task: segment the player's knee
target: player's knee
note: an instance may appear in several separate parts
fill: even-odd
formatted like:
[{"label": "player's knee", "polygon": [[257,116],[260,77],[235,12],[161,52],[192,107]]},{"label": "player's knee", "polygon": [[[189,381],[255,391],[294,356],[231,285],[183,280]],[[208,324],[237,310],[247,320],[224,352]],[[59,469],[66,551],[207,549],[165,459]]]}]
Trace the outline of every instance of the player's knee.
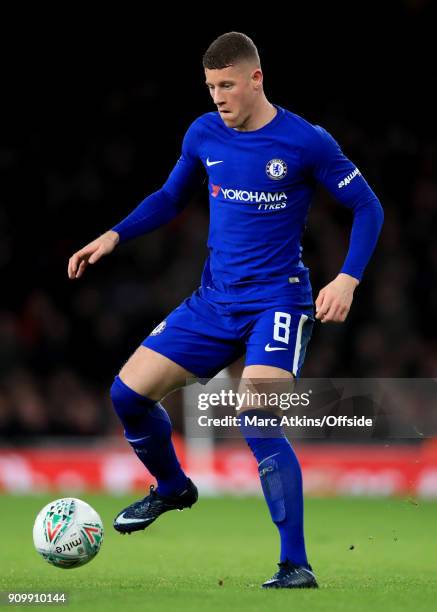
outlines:
[{"label": "player's knee", "polygon": [[[120,371],[117,377],[130,389],[141,396],[150,398],[155,402],[160,401],[164,394],[161,394],[159,382],[154,380],[153,377],[145,376],[143,372],[141,376],[136,372],[134,368],[125,365]],[[115,389],[115,393],[117,394],[117,389]]]},{"label": "player's knee", "polygon": [[175,389],[185,385],[188,377],[194,376],[177,364],[164,356],[144,346],[140,346],[133,354],[120,370],[119,377],[132,389],[141,395],[146,396],[156,401],[161,401],[162,398]]}]

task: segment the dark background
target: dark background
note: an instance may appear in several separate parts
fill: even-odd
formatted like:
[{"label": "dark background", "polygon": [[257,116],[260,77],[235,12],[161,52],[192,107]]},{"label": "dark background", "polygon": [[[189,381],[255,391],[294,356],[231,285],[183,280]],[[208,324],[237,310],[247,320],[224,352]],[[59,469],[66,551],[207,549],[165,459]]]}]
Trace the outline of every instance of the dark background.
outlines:
[{"label": "dark background", "polygon": [[[204,259],[208,222],[207,189],[196,195],[188,209],[171,224],[121,247],[110,257],[89,268],[81,281],[68,281],[66,270],[70,255],[127,215],[145,196],[161,186],[180,155],[181,140],[188,126],[198,115],[214,109],[204,84],[201,56],[215,36],[234,29],[251,35],[260,52],[268,99],[329,130],[365,176],[385,207],[385,224],[377,250],[360,285],[347,323],[339,326],[316,325],[303,373],[306,377],[435,377],[437,370],[437,330],[434,320],[437,309],[437,178],[433,48],[434,2],[418,1],[355,5],[329,4],[307,3],[305,11],[296,4],[263,6],[258,18],[225,17],[232,7],[202,7],[204,12],[172,14],[143,12],[111,15],[113,23],[84,14],[16,17],[3,21],[0,165],[0,436],[13,442],[44,434],[95,435],[116,429],[107,391],[118,369],[156,324],[198,285]],[[337,275],[346,253],[351,216],[321,190],[314,201],[304,242],[304,261],[311,269],[314,294]]]}]

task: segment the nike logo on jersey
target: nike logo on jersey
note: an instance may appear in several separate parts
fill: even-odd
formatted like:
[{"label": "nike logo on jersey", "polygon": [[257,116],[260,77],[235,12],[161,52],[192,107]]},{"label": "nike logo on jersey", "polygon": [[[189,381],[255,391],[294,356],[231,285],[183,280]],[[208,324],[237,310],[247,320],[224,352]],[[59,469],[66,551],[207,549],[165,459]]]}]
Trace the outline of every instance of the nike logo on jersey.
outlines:
[{"label": "nike logo on jersey", "polygon": [[288,350],[288,347],[271,347],[269,343],[265,346],[265,351],[269,352],[281,350]]},{"label": "nike logo on jersey", "polygon": [[206,161],[206,163],[208,167],[221,163],[223,163],[224,160],[212,161],[209,160],[209,156]]}]

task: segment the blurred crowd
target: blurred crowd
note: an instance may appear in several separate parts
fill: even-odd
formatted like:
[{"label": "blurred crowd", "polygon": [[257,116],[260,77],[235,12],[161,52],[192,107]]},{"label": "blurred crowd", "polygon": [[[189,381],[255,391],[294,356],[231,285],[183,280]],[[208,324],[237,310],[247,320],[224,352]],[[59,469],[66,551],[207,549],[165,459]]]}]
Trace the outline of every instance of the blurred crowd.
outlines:
[{"label": "blurred crowd", "polygon": [[[89,436],[119,432],[107,391],[121,366],[149,332],[198,285],[205,255],[208,224],[208,200],[206,187],[194,197],[188,208],[168,226],[120,247],[111,256],[86,271],[82,280],[68,281],[66,271],[69,255],[123,218],[147,194],[159,188],[178,157],[181,137],[193,116],[181,116],[177,129],[163,134],[157,126],[143,124],[143,108],[159,102],[160,93],[152,81],[105,92],[88,139],[74,138],[75,122],[58,134],[54,124],[48,137],[43,124],[22,141],[0,146],[0,170],[2,178],[2,204],[0,212],[0,269],[3,289],[0,305],[0,437],[7,442],[45,435]],[[326,110],[306,118],[327,128],[340,143],[346,154],[357,164],[380,199],[385,211],[385,224],[375,255],[359,288],[349,317],[345,325],[316,325],[302,375],[308,377],[435,377],[437,373],[437,326],[433,323],[437,305],[437,141],[395,118],[376,131],[368,131],[364,123]],[[304,262],[310,269],[315,297],[320,289],[337,275],[346,253],[351,216],[320,189],[313,204],[304,241]],[[291,99],[287,107],[305,115],[304,108],[295,109]]]}]

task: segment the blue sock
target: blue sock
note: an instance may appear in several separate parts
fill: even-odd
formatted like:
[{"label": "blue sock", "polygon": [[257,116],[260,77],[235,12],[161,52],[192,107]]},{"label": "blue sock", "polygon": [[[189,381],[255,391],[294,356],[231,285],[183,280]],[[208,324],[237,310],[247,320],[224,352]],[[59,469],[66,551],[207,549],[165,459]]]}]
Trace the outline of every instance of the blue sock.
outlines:
[{"label": "blue sock", "polygon": [[187,478],[182,470],[176,455],[171,438],[172,427],[170,419],[165,409],[159,403],[137,393],[126,385],[117,375],[111,388],[111,397],[116,412],[124,426],[126,438],[139,458],[149,471],[157,479],[157,491],[164,496],[170,496],[179,494],[186,488]]},{"label": "blue sock", "polygon": [[303,494],[301,469],[297,458],[281,427],[277,425],[271,424],[265,427],[258,427],[245,424],[245,417],[272,418],[281,419],[270,412],[262,410],[247,410],[241,414],[242,421],[241,430],[258,463],[258,469],[264,495],[273,521],[279,530],[281,545],[280,561],[289,561],[297,565],[308,566],[304,540],[303,521]]}]

